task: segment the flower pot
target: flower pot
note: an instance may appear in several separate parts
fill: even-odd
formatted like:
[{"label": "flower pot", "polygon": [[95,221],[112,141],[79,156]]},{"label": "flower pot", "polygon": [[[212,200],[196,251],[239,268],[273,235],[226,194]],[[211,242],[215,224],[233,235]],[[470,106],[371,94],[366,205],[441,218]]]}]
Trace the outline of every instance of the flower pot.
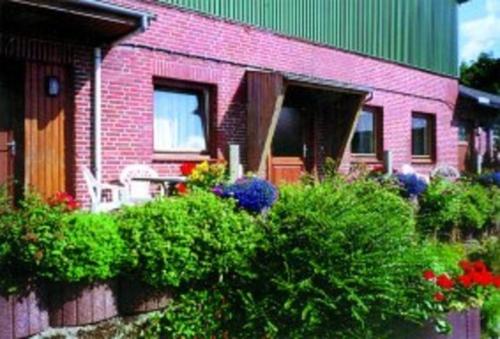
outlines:
[{"label": "flower pot", "polygon": [[52,284],[50,291],[50,303],[49,307],[50,325],[54,327],[75,326],[81,326],[96,323],[114,317],[118,315],[116,297],[116,283],[113,281],[109,281],[92,284],[93,285],[74,283],[62,283]]},{"label": "flower pot", "polygon": [[162,309],[168,306],[168,305],[172,299],[172,295],[171,291],[167,289],[162,291],[153,288],[143,283],[127,280],[120,280],[119,297],[119,303],[120,313],[130,315],[142,313]]},{"label": "flower pot", "polygon": [[0,338],[5,339],[23,338],[34,335],[49,328],[49,320],[45,289],[42,287],[31,287],[20,293],[8,296],[4,295],[0,295]]},{"label": "flower pot", "polygon": [[446,336],[435,332],[434,323],[429,322],[421,326],[407,323],[399,325],[393,337],[395,338],[416,339],[424,338],[429,339],[480,339],[481,328],[480,327],[480,311],[477,309],[471,309],[461,312],[450,312],[447,316],[448,321],[452,327],[452,332]]}]

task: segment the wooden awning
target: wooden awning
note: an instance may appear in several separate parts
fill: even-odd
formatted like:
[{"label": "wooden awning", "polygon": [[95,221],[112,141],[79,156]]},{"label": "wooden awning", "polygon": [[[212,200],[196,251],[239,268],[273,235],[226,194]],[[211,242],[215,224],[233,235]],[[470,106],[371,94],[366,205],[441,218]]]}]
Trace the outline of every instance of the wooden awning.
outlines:
[{"label": "wooden awning", "polygon": [[[330,119],[328,122],[334,130],[341,134],[342,141],[337,145],[327,145],[334,157],[340,157],[352,135],[353,128],[357,118],[357,114],[361,107],[367,95],[371,93],[371,88],[341,82],[329,79],[325,79],[292,73],[247,71],[247,98],[248,102],[247,113],[247,152],[248,170],[262,176],[265,172],[266,160],[269,154],[279,115],[282,108],[288,86],[300,86],[321,91],[330,91],[336,95],[345,94],[346,98],[344,105],[347,115],[340,120]],[[334,143],[328,140],[327,143]],[[338,128],[340,124],[342,128]]]},{"label": "wooden awning", "polygon": [[279,74],[281,74],[286,81],[288,85],[292,85],[309,87],[316,88],[329,91],[333,91],[337,93],[346,93],[363,95],[364,96],[372,92],[372,89],[368,87],[339,81],[331,79],[328,79],[311,76],[288,72],[283,72]]},{"label": "wooden awning", "polygon": [[124,37],[137,31],[146,29],[152,16],[148,13],[139,11],[97,0],[0,0],[0,33],[13,34],[46,39],[72,42],[84,45],[97,46],[110,44]]}]

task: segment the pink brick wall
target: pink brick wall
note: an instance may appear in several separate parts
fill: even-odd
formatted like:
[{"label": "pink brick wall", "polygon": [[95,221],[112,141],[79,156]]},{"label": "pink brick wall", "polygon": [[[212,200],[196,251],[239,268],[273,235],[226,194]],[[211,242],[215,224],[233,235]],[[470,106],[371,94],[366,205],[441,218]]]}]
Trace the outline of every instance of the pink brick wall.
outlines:
[{"label": "pink brick wall", "polygon": [[[373,87],[374,91],[370,105],[384,107],[384,148],[393,151],[396,168],[411,161],[411,112],[418,111],[436,114],[437,130],[437,163],[457,164],[457,130],[451,124],[458,87],[456,80],[391,63],[275,35],[265,31],[223,21],[157,4],[153,1],[113,0],[114,3],[149,11],[157,16],[147,31],[122,42],[107,52],[103,66],[103,171],[106,182],[117,179],[119,171],[129,163],[145,163],[154,166],[161,174],[176,173],[178,166],[175,161],[155,160],[153,149],[153,77],[177,79],[210,84],[216,86],[217,140],[218,154],[224,154],[228,143],[239,143],[245,155],[246,126],[246,103],[244,77],[246,69],[257,68],[297,73]],[[77,165],[91,165],[91,125],[90,84],[91,55],[81,52],[74,62],[77,83],[75,131]],[[77,193],[79,199],[87,201],[85,185],[78,170]],[[342,164],[343,169],[349,168],[350,156],[347,151]],[[414,165],[422,172],[428,171],[432,165]]]}]

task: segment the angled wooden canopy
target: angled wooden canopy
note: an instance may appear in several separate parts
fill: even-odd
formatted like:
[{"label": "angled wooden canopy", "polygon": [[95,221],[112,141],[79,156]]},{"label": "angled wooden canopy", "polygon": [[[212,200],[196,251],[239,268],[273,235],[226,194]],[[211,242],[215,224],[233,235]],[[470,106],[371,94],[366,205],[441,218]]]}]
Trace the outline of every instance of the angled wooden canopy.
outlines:
[{"label": "angled wooden canopy", "polygon": [[[266,170],[266,165],[280,112],[282,108],[287,90],[290,86],[304,87],[310,90],[318,90],[324,93],[333,92],[336,96],[343,95],[338,107],[324,107],[323,111],[327,113],[324,130],[327,131],[324,142],[326,156],[332,157],[340,162],[347,146],[351,139],[358,115],[367,95],[371,92],[369,88],[341,82],[329,79],[324,79],[291,73],[248,71],[247,76],[248,103],[247,112],[247,150],[248,170],[264,177]],[[334,114],[342,111],[345,114]]]}]

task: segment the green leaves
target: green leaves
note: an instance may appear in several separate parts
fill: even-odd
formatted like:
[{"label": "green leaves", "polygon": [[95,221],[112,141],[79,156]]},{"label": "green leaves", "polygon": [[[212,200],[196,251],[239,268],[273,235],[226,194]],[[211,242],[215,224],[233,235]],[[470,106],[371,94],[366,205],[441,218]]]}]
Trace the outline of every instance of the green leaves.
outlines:
[{"label": "green leaves", "polygon": [[171,287],[179,287],[184,283],[218,279],[222,275],[235,272],[245,275],[252,275],[248,268],[248,258],[255,252],[258,242],[262,237],[262,233],[252,217],[245,213],[236,211],[233,201],[219,199],[210,192],[197,191],[185,196],[155,201],[143,206],[127,208],[118,215],[121,233],[129,252],[134,254],[125,262],[125,272],[129,279],[139,279],[156,288]]},{"label": "green leaves", "polygon": [[434,180],[429,186],[427,190],[422,196],[420,203],[420,210],[418,216],[418,222],[419,228],[424,234],[428,234],[443,238],[451,238],[454,240],[460,239],[460,235],[471,234],[488,226],[494,217],[495,211],[495,199],[486,188],[478,184],[463,182],[453,183],[442,180]]}]

